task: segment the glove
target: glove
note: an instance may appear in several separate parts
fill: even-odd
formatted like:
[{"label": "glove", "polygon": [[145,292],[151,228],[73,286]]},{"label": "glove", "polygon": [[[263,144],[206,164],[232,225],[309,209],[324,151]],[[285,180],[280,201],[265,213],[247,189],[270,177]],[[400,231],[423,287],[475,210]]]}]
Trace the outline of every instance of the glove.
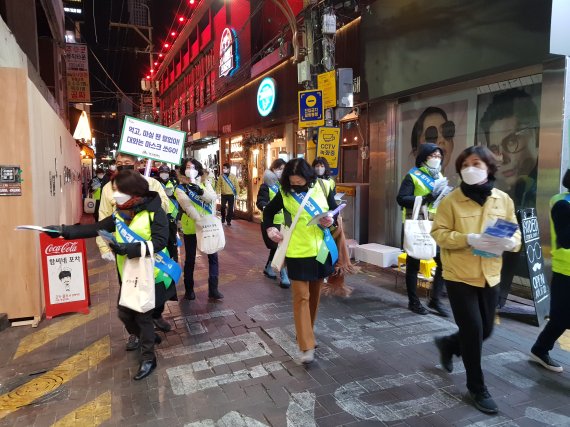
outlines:
[{"label": "glove", "polygon": [[436,199],[435,195],[432,193],[422,197],[422,205],[426,205],[430,203],[433,203]]},{"label": "glove", "polygon": [[194,192],[199,195],[203,195],[204,193],[204,191],[199,185],[195,184],[189,184],[190,189]]},{"label": "glove", "polygon": [[269,238],[273,241],[277,243],[281,242],[283,240],[283,236],[276,227],[270,227],[266,230]]},{"label": "glove", "polygon": [[501,238],[495,239],[495,245],[500,249],[503,251],[511,251],[516,247],[517,243],[514,237],[503,237],[505,238]]},{"label": "glove", "polygon": [[117,255],[125,255],[129,258],[136,258],[141,256],[140,243],[108,243],[113,252]]},{"label": "glove", "polygon": [[61,226],[57,225],[49,225],[51,226],[43,227],[54,231],[45,231],[43,232],[49,236],[49,237],[54,238],[62,237],[64,232],[64,227],[62,224]]},{"label": "glove", "polygon": [[111,252],[106,252],[102,254],[101,253],[101,258],[106,261],[113,262],[115,262],[115,257],[113,253]]}]

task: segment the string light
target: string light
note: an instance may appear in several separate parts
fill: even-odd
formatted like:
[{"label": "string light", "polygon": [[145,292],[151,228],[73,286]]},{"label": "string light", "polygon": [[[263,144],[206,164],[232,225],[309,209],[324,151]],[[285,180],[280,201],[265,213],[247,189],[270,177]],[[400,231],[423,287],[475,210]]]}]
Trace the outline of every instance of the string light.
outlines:
[{"label": "string light", "polygon": [[174,31],[173,31],[169,34],[173,37],[177,36],[176,35],[176,32]]}]

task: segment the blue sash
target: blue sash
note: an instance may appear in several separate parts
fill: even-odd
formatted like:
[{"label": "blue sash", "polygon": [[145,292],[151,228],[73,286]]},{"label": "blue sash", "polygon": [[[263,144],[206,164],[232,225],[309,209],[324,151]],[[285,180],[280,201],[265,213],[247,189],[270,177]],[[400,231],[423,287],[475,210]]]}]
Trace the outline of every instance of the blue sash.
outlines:
[{"label": "blue sash", "polygon": [[210,205],[205,203],[204,201],[200,199],[199,195],[197,194],[189,188],[181,185],[178,188],[186,194],[190,199],[193,203],[205,210],[208,214],[212,214],[212,209]]},{"label": "blue sash", "polygon": [[[329,252],[331,256],[332,264],[334,266],[338,259],[338,250],[335,242],[329,229],[318,225],[319,228],[323,231],[324,235],[324,243]],[[312,217],[318,215],[322,213],[322,211],[318,204],[311,198],[309,197],[304,207],[305,211]],[[306,194],[307,193],[298,193],[292,192],[291,194],[297,202],[301,205]],[[324,260],[322,263],[324,264]]]},{"label": "blue sash", "polygon": [[[173,279],[175,283],[179,280],[182,270],[178,263],[177,263],[161,251],[154,254],[155,260],[155,267]],[[117,230],[124,240],[129,243],[140,241],[145,241],[145,240],[129,228],[124,222],[117,219],[115,214],[113,214]]]},{"label": "blue sash", "polygon": [[413,167],[409,172],[410,175],[412,175],[416,177],[423,183],[432,191],[433,191],[435,184],[435,180],[429,175],[425,173],[416,167]]},{"label": "blue sash", "polygon": [[276,183],[271,186],[269,186],[269,187],[273,192],[277,194],[279,191],[280,187],[278,183]]},{"label": "blue sash", "polygon": [[230,187],[235,197],[236,195],[237,197],[237,192],[234,185],[233,184],[229,178],[224,174],[223,173],[223,178],[225,181]]}]

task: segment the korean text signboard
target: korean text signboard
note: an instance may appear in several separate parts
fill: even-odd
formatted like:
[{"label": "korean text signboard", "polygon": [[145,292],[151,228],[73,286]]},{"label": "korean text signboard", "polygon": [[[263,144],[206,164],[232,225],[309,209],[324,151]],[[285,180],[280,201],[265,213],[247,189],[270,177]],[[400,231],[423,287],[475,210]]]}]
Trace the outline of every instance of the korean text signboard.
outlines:
[{"label": "korean text signboard", "polygon": [[322,91],[323,95],[323,108],[326,109],[335,107],[337,105],[336,80],[336,71],[334,70],[322,74],[318,74],[317,79],[318,85],[318,89]]},{"label": "korean text signboard", "polygon": [[65,48],[66,52],[67,91],[69,102],[90,102],[90,87],[88,63],[88,49],[86,44],[67,43]]},{"label": "korean text signboard", "polygon": [[298,126],[301,128],[324,126],[323,100],[322,90],[307,90],[298,92],[299,114],[299,122]]},{"label": "korean text signboard", "polygon": [[336,127],[321,127],[318,129],[317,150],[316,156],[325,158],[329,164],[332,175],[338,175],[338,165],[340,141],[340,128]]},{"label": "korean text signboard", "polygon": [[540,236],[537,216],[534,208],[520,209],[517,214],[522,233],[523,246],[521,250],[525,251],[531,289],[533,297],[538,324],[542,325],[549,313],[550,303],[550,290],[544,272],[544,263],[540,241]]},{"label": "korean text signboard", "polygon": [[125,118],[118,151],[134,155],[167,163],[179,165],[181,160],[184,149],[184,144],[186,137],[186,133],[178,130],[173,129],[138,119],[126,115]]},{"label": "korean text signboard", "polygon": [[21,170],[19,166],[0,165],[0,196],[22,196],[21,179]]},{"label": "korean text signboard", "polygon": [[46,309],[46,317],[49,319],[60,314],[76,312],[89,313],[89,289],[86,254],[84,240],[72,240],[54,239],[42,233],[40,237],[40,242]]}]

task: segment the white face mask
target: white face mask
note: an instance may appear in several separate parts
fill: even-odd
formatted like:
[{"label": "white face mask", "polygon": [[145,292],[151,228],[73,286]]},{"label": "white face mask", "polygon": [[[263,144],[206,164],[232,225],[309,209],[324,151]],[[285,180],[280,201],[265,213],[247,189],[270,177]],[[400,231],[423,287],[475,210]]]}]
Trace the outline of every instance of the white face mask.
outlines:
[{"label": "white face mask", "polygon": [[116,165],[110,165],[109,168],[109,170],[113,172],[116,171]]},{"label": "white face mask", "polygon": [[198,171],[196,169],[192,168],[185,170],[185,176],[186,176],[191,179],[195,179],[198,175]]},{"label": "white face mask", "polygon": [[169,173],[160,173],[159,175],[161,179],[165,181],[169,179],[170,176]]},{"label": "white face mask", "polygon": [[169,187],[165,189],[165,191],[166,195],[170,197],[171,196],[173,195],[174,189],[171,187]]},{"label": "white face mask", "polygon": [[225,174],[229,173],[229,169],[225,168],[223,168],[223,173]]},{"label": "white face mask", "polygon": [[283,172],[283,170],[277,170],[276,172],[275,170],[275,174],[279,180],[282,176]]},{"label": "white face mask", "polygon": [[102,179],[104,176],[104,174],[97,174],[97,178]]},{"label": "white face mask", "polygon": [[476,167],[467,167],[461,170],[461,176],[463,181],[468,185],[474,185],[482,183],[483,181],[487,180],[488,176],[487,171]]},{"label": "white face mask", "polygon": [[131,196],[128,195],[120,192],[119,191],[115,191],[113,194],[113,198],[114,198],[117,205],[122,205],[131,199]]},{"label": "white face mask", "polygon": [[325,168],[323,167],[315,167],[315,171],[318,176],[320,176],[324,175],[325,171]]},{"label": "white face mask", "polygon": [[428,160],[427,158],[426,164],[429,168],[434,169],[436,169],[440,167],[441,163],[441,159],[439,158],[429,158]]}]

